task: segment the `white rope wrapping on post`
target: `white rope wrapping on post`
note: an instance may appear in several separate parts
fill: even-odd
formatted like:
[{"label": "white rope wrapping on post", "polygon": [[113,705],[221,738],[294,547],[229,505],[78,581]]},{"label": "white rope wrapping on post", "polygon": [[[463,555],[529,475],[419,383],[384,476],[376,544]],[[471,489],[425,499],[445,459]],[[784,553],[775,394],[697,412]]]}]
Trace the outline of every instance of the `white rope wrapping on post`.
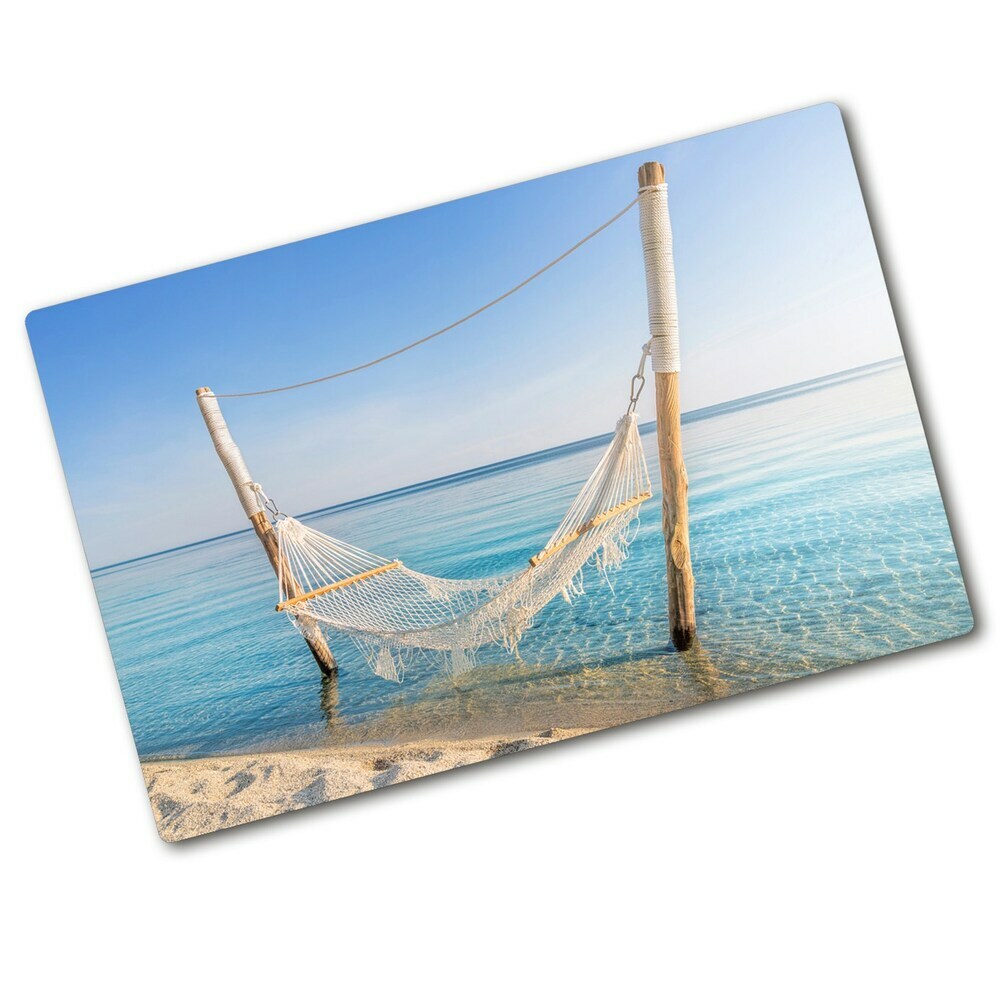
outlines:
[{"label": "white rope wrapping on post", "polygon": [[639,193],[640,229],[645,264],[649,329],[652,340],[651,360],[653,372],[680,372],[680,356],[676,296],[671,227],[668,208],[666,183],[641,187]]},{"label": "white rope wrapping on post", "polygon": [[231,435],[216,397],[209,392],[200,392],[196,398],[218,455],[232,482],[247,517],[251,518],[262,510],[258,492],[241,452]]}]

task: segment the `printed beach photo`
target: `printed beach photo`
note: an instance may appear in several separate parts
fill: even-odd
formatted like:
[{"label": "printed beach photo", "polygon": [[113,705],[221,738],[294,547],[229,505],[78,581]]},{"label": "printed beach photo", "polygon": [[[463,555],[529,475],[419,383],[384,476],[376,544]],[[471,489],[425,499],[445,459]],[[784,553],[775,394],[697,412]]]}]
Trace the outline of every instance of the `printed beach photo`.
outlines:
[{"label": "printed beach photo", "polygon": [[828,103],[43,309],[26,322],[158,830],[172,842],[961,635],[974,624],[840,112]]}]

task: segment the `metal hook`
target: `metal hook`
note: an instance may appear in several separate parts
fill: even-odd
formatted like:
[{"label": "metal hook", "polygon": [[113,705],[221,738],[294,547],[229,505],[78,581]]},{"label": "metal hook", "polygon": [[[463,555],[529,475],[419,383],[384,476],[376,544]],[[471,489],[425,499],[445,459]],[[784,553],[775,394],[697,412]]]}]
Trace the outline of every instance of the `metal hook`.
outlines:
[{"label": "metal hook", "polygon": [[651,353],[652,349],[652,338],[643,345],[641,358],[636,374],[632,377],[630,389],[630,400],[626,415],[632,414],[635,411],[638,399],[646,383],[644,372],[647,359]]},{"label": "metal hook", "polygon": [[256,483],[251,483],[252,487],[257,496],[263,510],[269,513],[273,524],[277,524],[279,520],[285,519],[287,515],[280,511],[275,502],[265,494],[260,484]]},{"label": "metal hook", "polygon": [[646,381],[644,374],[637,374],[632,377],[630,393],[630,401],[629,406],[626,412],[630,414],[635,411],[638,400]]}]

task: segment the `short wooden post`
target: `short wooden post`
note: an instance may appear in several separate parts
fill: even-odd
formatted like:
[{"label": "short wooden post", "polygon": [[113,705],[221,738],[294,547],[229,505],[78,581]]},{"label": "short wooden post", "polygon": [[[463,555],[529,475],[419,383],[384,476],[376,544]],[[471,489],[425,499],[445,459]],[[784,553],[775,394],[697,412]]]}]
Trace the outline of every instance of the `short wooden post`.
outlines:
[{"label": "short wooden post", "polygon": [[696,628],[693,575],[690,558],[687,496],[688,484],[682,451],[679,384],[680,358],[671,229],[668,208],[664,166],[656,161],[642,164],[638,171],[640,224],[645,265],[649,327],[652,343],[651,360],[655,378],[657,433],[663,495],[663,530],[666,552],[670,631],[674,646],[680,651],[688,650],[695,638]]},{"label": "short wooden post", "polygon": [[[266,512],[262,508],[254,483],[241,452],[231,435],[217,399],[208,387],[196,389],[196,397],[218,455],[231,480],[243,507],[276,575],[282,580],[285,599],[303,594],[287,565],[281,566],[278,541]],[[337,663],[318,624],[302,615],[298,621],[303,636],[321,670],[329,677],[337,673]]]}]

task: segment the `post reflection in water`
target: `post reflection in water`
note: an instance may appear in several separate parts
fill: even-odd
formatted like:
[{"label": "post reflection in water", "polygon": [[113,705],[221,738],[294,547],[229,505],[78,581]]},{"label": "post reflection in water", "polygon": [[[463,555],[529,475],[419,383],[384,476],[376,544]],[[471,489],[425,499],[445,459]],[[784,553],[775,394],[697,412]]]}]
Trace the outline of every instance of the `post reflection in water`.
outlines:
[{"label": "post reflection in water", "polygon": [[334,730],[340,725],[338,712],[339,694],[339,680],[337,675],[328,676],[321,673],[320,678],[320,708],[328,729]]},{"label": "post reflection in water", "polygon": [[711,655],[698,638],[696,637],[692,645],[685,651],[677,654],[681,659],[685,669],[697,686],[704,692],[705,700],[713,700],[725,697],[732,692],[726,679],[722,676]]}]

